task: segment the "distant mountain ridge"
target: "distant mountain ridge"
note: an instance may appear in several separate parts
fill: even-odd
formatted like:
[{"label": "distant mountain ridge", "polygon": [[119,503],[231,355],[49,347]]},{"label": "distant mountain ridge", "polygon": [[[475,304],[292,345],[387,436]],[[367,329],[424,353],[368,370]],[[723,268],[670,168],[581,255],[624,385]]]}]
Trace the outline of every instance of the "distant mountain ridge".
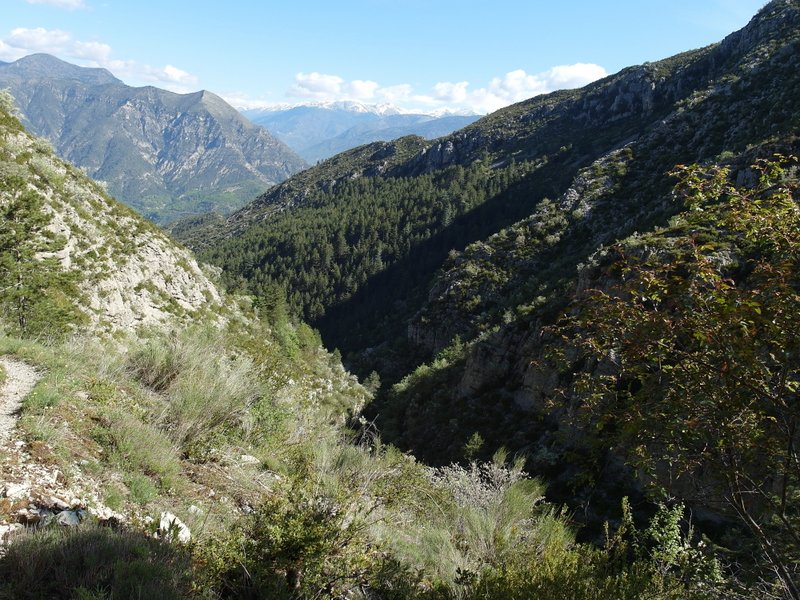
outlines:
[{"label": "distant mountain ridge", "polygon": [[409,135],[416,135],[431,139],[449,134],[477,120],[480,115],[446,111],[427,113],[408,111],[390,104],[378,104],[374,105],[351,101],[321,102],[296,105],[283,105],[268,108],[243,110],[243,114],[257,124],[264,126],[311,164],[367,143],[390,140]]},{"label": "distant mountain ridge", "polygon": [[59,155],[85,169],[91,177],[106,182],[112,194],[147,217],[161,223],[209,211],[227,212],[239,207],[259,193],[305,167],[304,161],[262,127],[252,124],[222,99],[208,91],[178,94],[152,87],[135,88],[126,85],[106,70],[79,67],[45,54],[29,55],[12,63],[0,63],[0,87],[8,88],[20,108],[24,122],[32,132],[50,140]]}]

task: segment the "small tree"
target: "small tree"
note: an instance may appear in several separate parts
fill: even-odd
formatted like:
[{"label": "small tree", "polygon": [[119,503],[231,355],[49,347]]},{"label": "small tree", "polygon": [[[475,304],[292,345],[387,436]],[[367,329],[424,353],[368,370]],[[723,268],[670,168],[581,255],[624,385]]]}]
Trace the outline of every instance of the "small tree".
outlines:
[{"label": "small tree", "polygon": [[44,332],[62,332],[80,316],[73,302],[78,293],[72,278],[63,271],[57,259],[53,254],[64,247],[64,242],[47,229],[52,217],[45,211],[43,197],[19,175],[10,175],[0,180],[0,269],[0,306],[19,334],[24,336]]},{"label": "small tree", "polygon": [[750,188],[734,185],[726,168],[679,167],[674,173],[682,180],[675,191],[686,199],[689,211],[668,229],[640,239],[638,247],[615,246],[612,270],[619,279],[610,291],[591,290],[576,315],[560,325],[566,343],[579,345],[587,355],[615,368],[576,375],[575,389],[595,426],[628,448],[635,462],[661,481],[685,482],[672,490],[693,488],[708,500],[722,499],[759,544],[763,556],[785,596],[800,599],[800,460],[798,456],[800,409],[800,209],[797,203],[799,184],[786,167],[797,160],[780,158],[753,166],[758,182]]},{"label": "small tree", "polygon": [[7,88],[0,90],[0,111],[2,111],[13,117],[17,117],[19,114],[19,110],[13,97]]}]

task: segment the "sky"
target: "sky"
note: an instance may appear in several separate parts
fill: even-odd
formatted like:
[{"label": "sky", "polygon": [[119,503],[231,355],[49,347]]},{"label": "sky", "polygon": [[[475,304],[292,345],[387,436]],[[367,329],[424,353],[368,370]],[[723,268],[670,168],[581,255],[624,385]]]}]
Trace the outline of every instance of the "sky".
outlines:
[{"label": "sky", "polygon": [[656,60],[716,42],[744,25],[766,2],[761,0],[497,0],[0,0],[0,60],[9,62],[35,52],[45,52],[77,65],[105,67],[130,86],[151,85],[182,93],[206,89],[218,94],[238,108],[343,100],[375,104],[388,103],[407,110],[430,112],[449,110],[483,114],[532,96],[568,87],[579,87],[628,66]]}]

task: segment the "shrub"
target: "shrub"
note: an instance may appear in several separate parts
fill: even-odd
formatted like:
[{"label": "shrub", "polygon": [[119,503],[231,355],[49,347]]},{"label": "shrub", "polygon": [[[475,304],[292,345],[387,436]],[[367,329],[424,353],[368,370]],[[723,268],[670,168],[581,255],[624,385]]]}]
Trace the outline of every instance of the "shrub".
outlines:
[{"label": "shrub", "polygon": [[133,376],[164,399],[162,419],[163,426],[185,454],[201,457],[214,435],[223,435],[226,429],[241,427],[249,420],[248,412],[258,401],[262,392],[260,384],[253,373],[254,367],[250,360],[242,356],[231,358],[224,356],[226,343],[221,333],[214,330],[192,329],[167,338],[155,337],[130,354],[128,367]]},{"label": "shrub", "polygon": [[54,525],[16,539],[0,562],[0,598],[11,600],[94,598],[113,599],[143,598],[176,599],[188,596],[191,566],[187,552],[183,549],[148,538],[143,535],[123,530],[119,531],[88,524],[72,529]]}]

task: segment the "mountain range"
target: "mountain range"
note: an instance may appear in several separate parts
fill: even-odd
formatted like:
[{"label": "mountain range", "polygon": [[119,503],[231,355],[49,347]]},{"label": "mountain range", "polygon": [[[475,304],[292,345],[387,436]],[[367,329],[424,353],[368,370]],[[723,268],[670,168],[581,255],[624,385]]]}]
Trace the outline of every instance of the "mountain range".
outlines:
[{"label": "mountain range", "polygon": [[163,223],[185,216],[210,211],[229,212],[305,166],[304,161],[262,127],[253,125],[219,97],[207,91],[185,94],[177,94],[153,87],[136,88],[125,85],[106,70],[78,67],[43,53],[24,57],[12,63],[0,63],[0,88],[7,88],[14,97],[25,123],[34,133],[51,141],[59,155],[85,169],[91,177],[105,182],[113,195],[152,220]]},{"label": "mountain range", "polygon": [[283,106],[265,109],[244,110],[243,114],[257,124],[264,126],[278,138],[292,148],[309,163],[314,163],[355,147],[375,141],[387,141],[408,135],[417,135],[430,139],[446,135],[479,119],[479,115],[447,113],[425,114],[403,111],[389,104],[372,105],[356,102],[346,101]]}]

